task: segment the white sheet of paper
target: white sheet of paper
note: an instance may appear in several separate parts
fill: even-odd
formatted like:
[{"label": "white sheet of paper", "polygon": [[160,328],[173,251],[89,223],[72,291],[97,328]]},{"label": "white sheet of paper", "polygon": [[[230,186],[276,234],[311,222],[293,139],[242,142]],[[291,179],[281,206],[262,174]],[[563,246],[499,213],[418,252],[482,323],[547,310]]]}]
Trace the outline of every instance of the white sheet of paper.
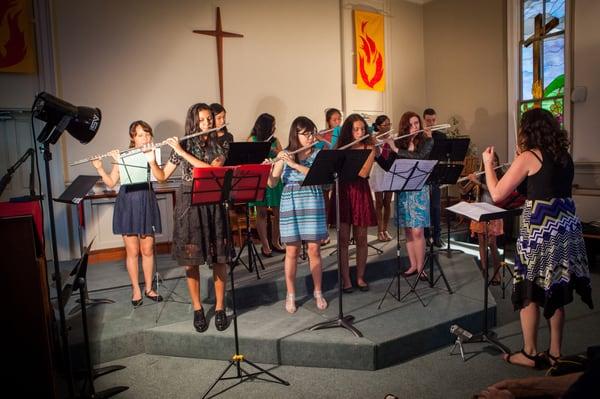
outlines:
[{"label": "white sheet of paper", "polygon": [[[120,185],[143,183],[147,182],[148,174],[148,165],[146,157],[143,153],[136,153],[136,154],[121,156],[119,163]],[[161,165],[161,157],[160,148],[156,148],[154,151],[157,164]],[[151,181],[156,181],[156,178],[151,173]]]},{"label": "white sheet of paper", "polygon": [[473,220],[480,221],[482,215],[497,213],[505,211],[504,209],[488,203],[480,202],[470,203],[463,201],[452,206],[445,208],[448,210],[465,216]]}]

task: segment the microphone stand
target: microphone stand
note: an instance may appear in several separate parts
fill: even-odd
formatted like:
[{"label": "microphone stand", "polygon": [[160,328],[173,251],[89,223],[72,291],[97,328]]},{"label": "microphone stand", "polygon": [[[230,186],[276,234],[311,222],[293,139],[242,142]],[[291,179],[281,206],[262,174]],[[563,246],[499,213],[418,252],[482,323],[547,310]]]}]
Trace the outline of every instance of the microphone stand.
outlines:
[{"label": "microphone stand", "polygon": [[12,179],[13,175],[16,171],[27,159],[29,156],[31,159],[31,167],[29,177],[29,189],[30,195],[23,197],[19,197],[19,200],[30,200],[41,199],[41,197],[36,197],[35,193],[34,178],[34,158],[33,156],[34,152],[34,148],[29,148],[12,166],[7,169],[7,173],[4,175],[0,181],[0,195],[2,194]]}]

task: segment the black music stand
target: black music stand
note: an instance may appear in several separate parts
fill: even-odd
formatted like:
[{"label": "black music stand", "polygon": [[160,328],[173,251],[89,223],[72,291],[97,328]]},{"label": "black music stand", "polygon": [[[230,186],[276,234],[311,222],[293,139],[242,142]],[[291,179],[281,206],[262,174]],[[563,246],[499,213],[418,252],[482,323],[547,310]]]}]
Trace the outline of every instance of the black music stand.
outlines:
[{"label": "black music stand", "polygon": [[[386,173],[384,177],[384,186],[387,187],[387,191],[397,192],[406,191],[418,191],[422,189],[430,175],[432,169],[438,161],[426,160],[397,159]],[[397,270],[393,278],[390,282],[385,292],[378,305],[379,310],[388,293],[399,302],[403,300],[408,294],[414,293],[423,306],[426,306],[416,289],[419,280],[420,274],[416,276],[414,283],[411,284],[407,277],[403,276],[401,270],[400,243],[400,232],[399,221],[396,219],[397,249],[396,247],[397,263]],[[400,278],[401,274],[409,286],[409,291],[401,297],[400,284]],[[396,294],[389,291],[393,285],[396,281]]]},{"label": "black music stand", "polygon": [[[264,181],[259,181],[259,185],[252,200],[249,200],[244,203],[245,207],[246,229],[246,239],[234,261],[235,265],[241,262],[250,273],[255,271],[257,279],[261,278],[259,272],[258,265],[260,265],[261,269],[265,270],[262,260],[254,243],[250,226],[250,208],[247,203],[264,199],[267,182],[265,177]],[[268,156],[271,144],[268,142],[234,142],[229,144],[228,156],[225,165],[230,166],[254,164],[261,164]],[[247,265],[241,258],[245,248],[248,252]]]},{"label": "black music stand", "polygon": [[61,292],[61,297],[65,305],[67,304],[73,291],[79,291],[79,299],[81,306],[81,313],[84,343],[84,352],[86,369],[84,373],[84,382],[81,391],[81,397],[100,398],[107,398],[115,395],[128,389],[128,386],[118,386],[107,389],[103,391],[97,392],[94,386],[94,380],[99,377],[115,371],[122,370],[126,366],[116,365],[94,369],[91,362],[89,336],[87,316],[87,300],[88,296],[86,278],[89,252],[94,240],[85,248],[82,256],[69,275],[74,279],[66,283]]},{"label": "black music stand", "polygon": [[363,337],[362,333],[351,324],[355,316],[343,314],[342,291],[342,283],[340,266],[341,262],[340,245],[339,238],[340,230],[339,183],[356,180],[361,169],[371,152],[370,150],[329,150],[319,152],[302,184],[303,186],[320,185],[335,183],[336,202],[335,206],[336,212],[337,250],[338,274],[338,298],[339,302],[338,317],[335,319],[319,323],[309,328],[312,331],[327,328],[341,327],[350,331],[357,337]]},{"label": "black music stand", "polygon": [[226,160],[224,166],[233,166],[251,164],[260,164],[267,158],[270,151],[271,143],[269,142],[229,142],[229,148]]},{"label": "black music stand", "polygon": [[[194,172],[191,201],[192,206],[218,204],[224,207],[224,212],[226,239],[226,246],[231,246],[231,232],[229,224],[229,207],[235,201],[248,201],[256,196],[260,186],[262,178],[261,169],[270,170],[270,165],[247,165],[235,167],[196,168]],[[255,378],[270,382],[283,384],[287,386],[289,383],[250,361],[244,355],[239,353],[239,343],[235,294],[234,270],[235,264],[232,260],[230,248],[226,248],[227,262],[230,267],[229,273],[230,277],[234,331],[235,353],[224,370],[204,394],[201,398],[205,399],[219,381],[226,380],[239,379],[237,385]],[[250,374],[240,366],[243,361],[258,371]],[[223,377],[234,364],[236,368],[236,375],[231,377]],[[275,380],[268,380],[256,376],[266,374]]]},{"label": "black music stand", "polygon": [[[488,245],[488,235],[489,221],[506,217],[519,215],[522,211],[520,208],[516,209],[507,210],[485,203],[470,203],[462,202],[448,208],[448,211],[465,216],[471,220],[486,222],[484,233],[484,244],[486,249]],[[511,350],[497,339],[495,333],[488,328],[488,289],[491,280],[488,282],[488,275],[489,255],[484,265],[482,265],[483,269],[484,304],[482,330],[480,333],[475,334],[468,340],[459,342],[462,352],[462,343],[467,343],[486,342],[494,346],[498,349],[507,354],[511,353]]]},{"label": "black music stand", "polygon": [[[434,145],[428,159],[434,159],[439,161],[444,164],[449,165],[455,162],[464,162],[470,143],[470,138],[466,137],[460,137],[456,138],[450,138],[436,139]],[[450,213],[446,211],[447,235],[447,242],[446,255],[450,258],[453,253],[463,253],[459,250],[452,250],[450,242],[451,237],[450,234],[451,229],[450,220]],[[449,207],[449,191],[447,188],[446,193],[446,207]],[[456,180],[448,183],[446,184],[456,184]]]},{"label": "black music stand", "polygon": [[[446,184],[455,184],[460,176],[464,166],[461,164],[443,163],[435,166],[427,182],[431,187]],[[439,262],[438,255],[439,251],[447,251],[443,249],[434,250],[433,239],[429,246],[429,251],[426,258],[425,263],[429,265],[429,281],[430,287],[434,287],[441,278],[443,279],[447,290],[451,295],[453,293],[442,268]],[[441,274],[435,280],[434,278],[434,264]]]},{"label": "black music stand", "polygon": [[[99,180],[99,176],[84,175],[80,175],[73,181],[59,197],[54,199],[54,201],[78,206],[85,198]],[[104,304],[111,304],[116,301],[106,298],[95,299],[89,298],[87,289],[85,290],[86,298],[86,306],[92,306]],[[86,247],[83,243],[83,235],[79,227],[80,253],[80,257],[83,258]],[[70,310],[69,315],[72,315],[79,311],[82,303],[77,300],[78,304]],[[91,243],[87,248],[88,250],[91,245]]]}]

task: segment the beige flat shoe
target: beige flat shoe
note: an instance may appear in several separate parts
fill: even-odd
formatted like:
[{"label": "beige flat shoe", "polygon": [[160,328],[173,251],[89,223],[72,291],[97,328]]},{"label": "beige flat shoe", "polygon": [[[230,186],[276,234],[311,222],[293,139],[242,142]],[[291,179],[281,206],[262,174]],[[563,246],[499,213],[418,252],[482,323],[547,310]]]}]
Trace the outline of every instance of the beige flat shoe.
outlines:
[{"label": "beige flat shoe", "polygon": [[323,296],[321,291],[314,291],[314,293],[313,293],[316,303],[317,308],[320,310],[324,310],[328,307],[328,303],[327,302]]},{"label": "beige flat shoe", "polygon": [[291,314],[295,313],[297,309],[295,303],[295,294],[291,294],[289,292],[286,296],[285,306],[285,310],[289,313]]}]

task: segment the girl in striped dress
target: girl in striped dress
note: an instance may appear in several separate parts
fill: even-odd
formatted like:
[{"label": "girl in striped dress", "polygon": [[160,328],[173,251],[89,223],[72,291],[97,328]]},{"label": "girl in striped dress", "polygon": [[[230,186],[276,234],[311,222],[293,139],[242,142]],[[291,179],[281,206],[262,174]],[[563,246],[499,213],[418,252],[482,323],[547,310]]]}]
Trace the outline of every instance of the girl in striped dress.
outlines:
[{"label": "girl in striped dress", "polygon": [[[488,147],[483,154],[487,186],[493,201],[498,202],[509,196],[523,180],[527,177],[527,199],[523,208],[520,233],[517,243],[517,254],[512,299],[515,310],[519,310],[524,344],[522,350],[504,357],[507,362],[528,367],[542,368],[557,361],[561,354],[562,340],[565,317],[564,305],[573,301],[573,291],[577,292],[588,306],[592,309],[591,286],[587,259],[581,224],[576,214],[571,192],[574,175],[574,165],[568,149],[569,145],[567,135],[551,112],[541,109],[532,109],[522,115],[518,139],[519,154],[503,177],[499,181],[493,168],[494,147]],[[537,333],[540,315],[540,307],[544,308],[543,315],[548,321],[550,333],[550,342],[548,350],[538,354]]]},{"label": "girl in striped dress", "polygon": [[327,225],[325,207],[321,186],[300,186],[316,157],[318,150],[310,147],[292,156],[288,153],[314,143],[317,129],[314,123],[306,117],[300,116],[293,121],[290,130],[288,145],[285,151],[279,152],[271,172],[268,183],[270,187],[276,186],[281,178],[284,186],[280,206],[280,223],[281,241],[286,244],[285,273],[287,292],[285,306],[287,312],[292,313],[296,312],[295,295],[295,281],[297,266],[297,261],[303,241],[307,242],[309,263],[314,285],[314,296],[317,308],[321,310],[327,309],[327,303],[322,294],[322,274],[320,248],[320,241],[327,237]]}]

